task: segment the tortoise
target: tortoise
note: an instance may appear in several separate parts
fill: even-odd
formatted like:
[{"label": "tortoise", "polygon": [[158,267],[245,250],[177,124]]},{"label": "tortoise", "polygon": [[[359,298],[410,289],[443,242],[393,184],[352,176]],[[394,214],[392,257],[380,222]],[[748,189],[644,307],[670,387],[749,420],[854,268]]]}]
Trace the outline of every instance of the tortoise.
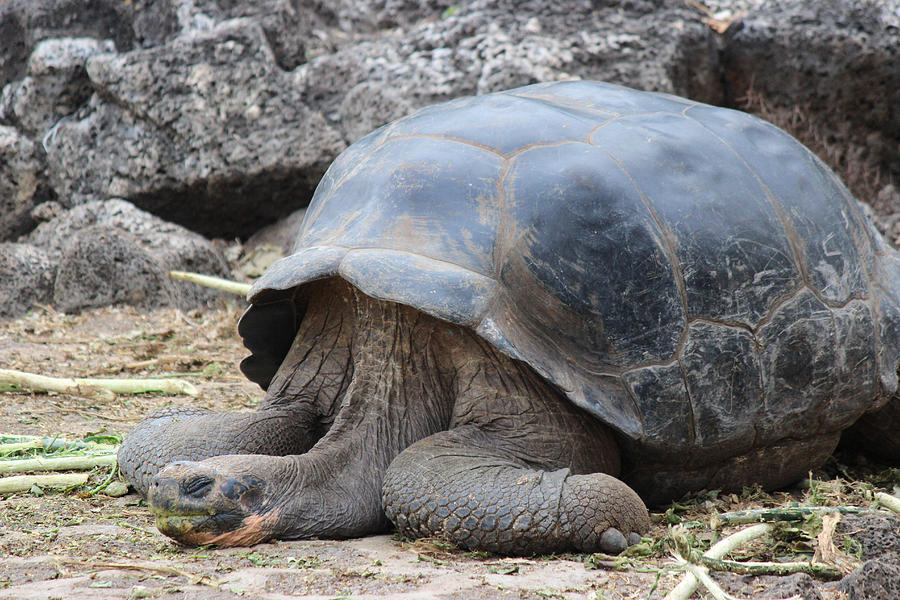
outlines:
[{"label": "tortoise", "polygon": [[257,411],[217,414],[191,408],[166,410],[138,424],[118,453],[122,472],[148,500],[161,532],[187,544],[248,545],[272,538],[352,537],[396,527],[405,536],[440,536],[466,548],[514,554],[575,550],[618,552],[649,528],[647,508],[701,489],[735,490],[754,482],[770,490],[796,482],[831,454],[844,431],[893,462],[900,458],[900,445],[888,435],[900,425],[897,372],[900,355],[900,256],[880,237],[836,175],[800,143],[771,124],[741,112],[605,83],[573,81],[533,85],[427,107],[366,135],[336,158],[317,188],[293,249],[253,285],[238,329],[250,353],[240,368],[267,393]]}]

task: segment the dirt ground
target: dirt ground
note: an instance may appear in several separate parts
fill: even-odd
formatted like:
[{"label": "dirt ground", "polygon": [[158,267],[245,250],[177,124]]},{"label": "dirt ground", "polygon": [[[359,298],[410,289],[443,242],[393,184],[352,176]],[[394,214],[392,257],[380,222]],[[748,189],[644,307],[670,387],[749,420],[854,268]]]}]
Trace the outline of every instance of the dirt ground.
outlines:
[{"label": "dirt ground", "polygon": [[[38,489],[0,498],[0,599],[145,598],[336,598],[453,599],[662,599],[685,575],[673,568],[669,524],[681,521],[697,549],[705,550],[718,534],[709,529],[709,516],[718,511],[786,505],[792,501],[869,506],[872,490],[892,491],[900,482],[898,471],[856,461],[850,473],[840,460],[832,460],[807,488],[773,496],[750,490],[741,495],[712,493],[654,514],[655,525],[642,549],[617,563],[611,558],[577,554],[523,559],[462,552],[435,540],[412,542],[387,534],[346,541],[316,540],[269,543],[246,549],[184,548],[158,533],[141,498],[132,493],[119,497],[85,492],[110,476],[109,467],[97,469],[87,487],[62,492]],[[188,312],[161,310],[146,314],[127,307],[94,310],[78,315],[64,315],[42,308],[20,319],[0,322],[0,367],[60,376],[141,377],[181,374],[200,389],[199,397],[121,396],[107,402],[70,396],[15,392],[0,394],[0,434],[58,436],[73,439],[99,433],[122,436],[144,415],[169,404],[193,404],[216,410],[239,410],[254,407],[263,393],[240,375],[237,365],[245,353],[235,332],[242,306],[221,302],[216,307]],[[740,598],[783,597],[802,592],[804,598],[848,599],[837,582],[813,581],[804,575],[790,578],[740,576],[727,573],[713,576],[730,593]],[[811,559],[822,521],[786,529],[778,537],[743,546],[737,557],[756,560]],[[831,561],[848,573],[866,557],[850,541],[834,538],[838,556]],[[900,539],[899,521],[887,521],[887,535]],[[697,592],[694,598],[711,598],[710,594]]]}]

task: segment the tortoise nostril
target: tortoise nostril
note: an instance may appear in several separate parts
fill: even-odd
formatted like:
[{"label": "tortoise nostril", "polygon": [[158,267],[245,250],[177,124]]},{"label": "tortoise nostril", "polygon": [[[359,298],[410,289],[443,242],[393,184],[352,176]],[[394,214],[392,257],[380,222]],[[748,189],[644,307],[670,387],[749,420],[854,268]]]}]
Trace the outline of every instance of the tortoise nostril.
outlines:
[{"label": "tortoise nostril", "polygon": [[196,498],[202,498],[208,493],[214,482],[213,478],[203,475],[192,478],[181,485],[183,494]]}]

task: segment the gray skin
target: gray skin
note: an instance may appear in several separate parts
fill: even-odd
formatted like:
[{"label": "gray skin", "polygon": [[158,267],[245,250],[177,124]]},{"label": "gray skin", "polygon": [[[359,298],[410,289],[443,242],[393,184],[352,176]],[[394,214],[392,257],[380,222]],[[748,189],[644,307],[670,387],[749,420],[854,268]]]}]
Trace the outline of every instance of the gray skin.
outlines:
[{"label": "gray skin", "polygon": [[610,429],[569,403],[529,367],[502,354],[472,332],[396,303],[373,300],[343,281],[330,279],[309,285],[310,302],[295,341],[271,385],[262,406],[256,412],[217,414],[191,409],[159,413],[137,425],[120,454],[120,468],[141,493],[147,494],[160,531],[188,544],[249,545],[269,538],[348,537],[387,529],[393,520],[403,534],[415,537],[438,534],[463,547],[518,554],[574,549],[619,552],[649,527],[647,511],[637,494],[618,479],[620,456]]},{"label": "gray skin", "polygon": [[899,463],[900,257],[873,229],[850,194],[821,162],[786,133],[749,115],[669,96],[591,82],[558,82],[466,99],[424,109],[360,139],[336,160],[317,188],[291,255],[279,261],[254,285],[239,330],[251,354],[240,367],[268,393],[258,411],[219,415],[191,409],[166,411],[139,424],[120,449],[121,471],[148,500],[161,531],[185,543],[239,545],[275,538],[344,537],[385,530],[392,523],[406,536],[442,536],[466,548],[521,554],[571,550],[618,552],[647,530],[646,507],[701,489],[737,490],[752,483],[771,489],[791,484],[827,459],[846,430],[867,449]]}]

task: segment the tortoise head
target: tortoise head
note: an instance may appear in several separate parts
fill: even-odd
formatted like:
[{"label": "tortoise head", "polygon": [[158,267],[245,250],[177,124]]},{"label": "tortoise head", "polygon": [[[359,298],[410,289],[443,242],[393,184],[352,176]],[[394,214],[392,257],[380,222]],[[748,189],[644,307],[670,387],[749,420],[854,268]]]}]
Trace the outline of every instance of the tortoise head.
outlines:
[{"label": "tortoise head", "polygon": [[202,463],[182,461],[172,463],[159,472],[151,484],[148,494],[149,505],[161,532],[183,543],[195,545],[247,546],[277,536],[280,511],[277,504],[280,486],[264,480],[247,470],[247,465],[233,459],[241,458],[243,462],[254,457],[233,455],[204,461]]}]

